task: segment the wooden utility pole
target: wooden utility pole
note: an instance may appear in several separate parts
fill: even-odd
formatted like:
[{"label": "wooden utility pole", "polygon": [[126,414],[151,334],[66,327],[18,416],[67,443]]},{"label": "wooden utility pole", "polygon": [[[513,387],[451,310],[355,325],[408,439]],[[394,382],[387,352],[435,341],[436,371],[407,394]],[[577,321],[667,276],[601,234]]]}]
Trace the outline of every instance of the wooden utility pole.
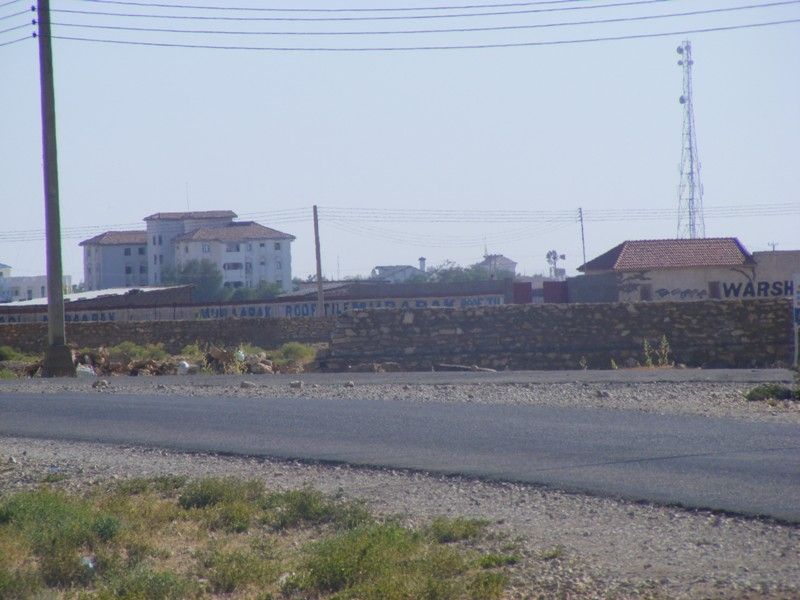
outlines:
[{"label": "wooden utility pole", "polygon": [[48,343],[41,374],[46,377],[65,376],[75,376],[75,370],[70,349],[66,345],[63,293],[63,280],[61,254],[61,241],[59,203],[54,85],[51,41],[49,0],[39,0],[37,8],[38,16],[38,33],[43,151],[43,172],[45,199],[46,261],[48,317]]},{"label": "wooden utility pole", "polygon": [[581,229],[582,252],[583,260],[583,264],[586,265],[586,251],[585,247],[584,224],[584,219],[582,207],[578,209],[579,211],[579,217]]},{"label": "wooden utility pole", "polygon": [[316,260],[317,299],[317,304],[316,313],[317,317],[321,318],[325,316],[324,309],[323,284],[322,278],[321,255],[319,230],[318,211],[317,205],[313,205],[313,217],[315,244]]}]

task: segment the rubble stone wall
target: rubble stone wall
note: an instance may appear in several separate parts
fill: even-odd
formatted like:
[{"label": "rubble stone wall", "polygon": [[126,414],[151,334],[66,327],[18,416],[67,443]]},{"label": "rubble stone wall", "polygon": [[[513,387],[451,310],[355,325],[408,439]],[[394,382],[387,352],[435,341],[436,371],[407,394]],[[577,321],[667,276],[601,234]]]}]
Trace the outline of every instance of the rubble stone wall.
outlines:
[{"label": "rubble stone wall", "polygon": [[791,365],[793,346],[792,303],[785,299],[760,300],[647,303],[512,305],[456,311],[445,309],[363,311],[339,317],[332,334],[330,350],[321,360],[321,367],[333,370],[361,368],[370,363],[394,362],[406,370],[429,370],[438,362],[503,369],[546,369],[611,368],[612,358],[619,367],[645,363],[643,348],[645,339],[653,349],[652,360],[657,363],[656,349],[665,335],[670,347],[670,360],[690,366],[737,368]]},{"label": "rubble stone wall", "polygon": [[[334,317],[308,319],[228,319],[209,321],[108,322],[66,323],[67,343],[81,347],[113,346],[124,341],[132,341],[138,344],[162,343],[168,352],[179,352],[183,347],[196,341],[227,346],[248,343],[268,349],[273,349],[287,342],[294,341],[306,343],[327,342],[334,324]],[[47,341],[47,325],[40,323],[21,323],[0,327],[0,345],[6,345],[28,352],[40,352],[45,348]]]}]

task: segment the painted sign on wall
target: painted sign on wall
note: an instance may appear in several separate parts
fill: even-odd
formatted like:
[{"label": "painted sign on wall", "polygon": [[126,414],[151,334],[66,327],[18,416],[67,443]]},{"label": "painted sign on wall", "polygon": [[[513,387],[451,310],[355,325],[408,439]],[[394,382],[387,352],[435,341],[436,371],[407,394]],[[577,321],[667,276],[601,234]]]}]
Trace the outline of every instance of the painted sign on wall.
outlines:
[{"label": "painted sign on wall", "polygon": [[771,297],[792,296],[796,288],[794,280],[786,280],[784,281],[774,281],[740,282],[736,283],[722,282],[723,298],[762,298]]}]

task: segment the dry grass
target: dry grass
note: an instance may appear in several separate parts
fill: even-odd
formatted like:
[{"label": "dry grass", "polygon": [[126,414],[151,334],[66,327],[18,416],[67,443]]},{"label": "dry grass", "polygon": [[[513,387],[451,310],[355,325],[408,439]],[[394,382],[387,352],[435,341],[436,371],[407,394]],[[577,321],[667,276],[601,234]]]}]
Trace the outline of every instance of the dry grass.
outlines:
[{"label": "dry grass", "polygon": [[418,530],[376,518],[362,505],[306,488],[287,492],[269,491],[259,482],[217,477],[193,481],[164,477],[155,479],[135,479],[89,489],[82,495],[70,494],[47,487],[0,497],[0,599],[39,597],[52,598],[163,600],[191,598],[319,598],[404,599],[425,598],[445,600],[500,598],[507,581],[505,566],[514,561],[482,554],[459,543],[481,537],[485,524],[479,521],[438,519]]}]

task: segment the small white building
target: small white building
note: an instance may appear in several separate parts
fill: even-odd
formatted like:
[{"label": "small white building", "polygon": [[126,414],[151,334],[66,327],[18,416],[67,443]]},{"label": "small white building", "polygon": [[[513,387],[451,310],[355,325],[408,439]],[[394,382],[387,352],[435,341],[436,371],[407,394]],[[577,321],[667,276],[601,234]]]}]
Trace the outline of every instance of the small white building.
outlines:
[{"label": "small white building", "polygon": [[292,289],[291,276],[291,242],[295,240],[295,236],[269,228],[251,221],[245,222],[229,222],[223,226],[203,227],[195,229],[175,238],[173,250],[176,268],[180,268],[191,260],[209,260],[219,267],[223,275],[223,286],[235,288],[244,287],[250,288],[256,287],[262,282],[279,284],[284,292]]},{"label": "small white building", "polygon": [[[34,276],[11,276],[12,268],[8,265],[0,263],[0,302],[13,302],[38,299],[47,297],[47,279],[46,275]],[[70,276],[63,276],[63,291],[68,292],[71,287],[71,280]]]},{"label": "small white building", "polygon": [[404,283],[413,278],[425,275],[426,257],[421,257],[418,259],[419,263],[419,268],[411,265],[378,265],[373,268],[370,275],[370,279],[376,279],[391,283]]},{"label": "small white building", "polygon": [[147,231],[108,231],[79,243],[83,247],[84,269],[84,286],[86,290],[98,290],[110,288],[127,288],[148,285]]}]

